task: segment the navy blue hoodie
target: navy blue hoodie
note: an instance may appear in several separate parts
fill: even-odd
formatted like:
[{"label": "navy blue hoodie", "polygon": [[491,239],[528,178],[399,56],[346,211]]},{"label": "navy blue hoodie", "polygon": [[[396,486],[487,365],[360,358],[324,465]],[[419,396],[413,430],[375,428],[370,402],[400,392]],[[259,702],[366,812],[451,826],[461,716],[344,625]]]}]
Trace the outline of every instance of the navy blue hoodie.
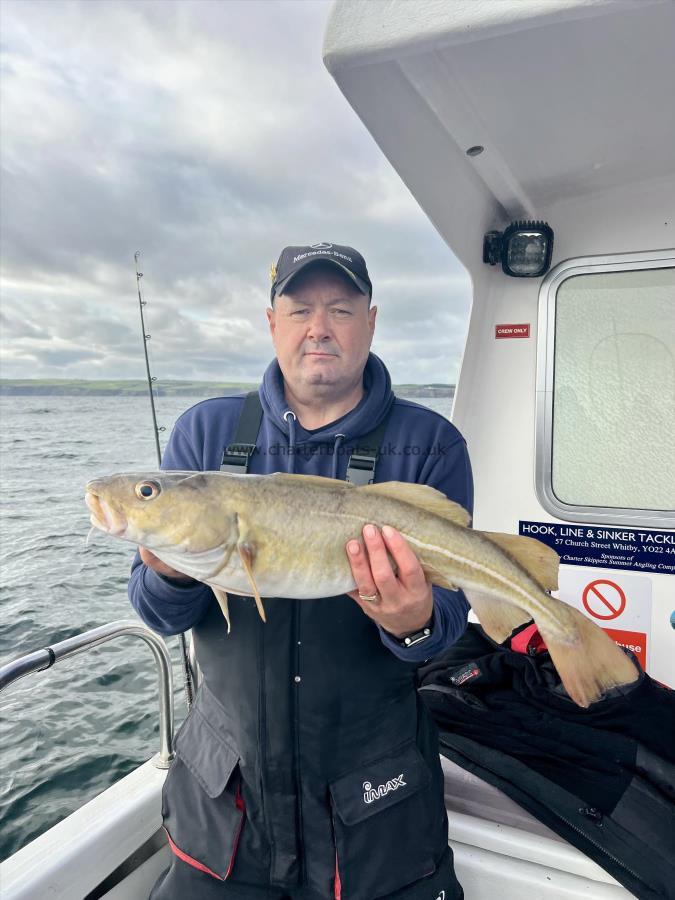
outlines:
[{"label": "navy blue hoodie", "polygon": [[[375,473],[375,482],[400,481],[429,484],[471,512],[473,505],[473,483],[467,448],[462,435],[444,417],[420,405],[394,397],[388,371],[380,359],[371,352],[364,373],[364,397],[348,414],[320,429],[310,432],[303,428],[285,400],[283,379],[277,360],[272,361],[265,373],[259,393],[264,413],[249,473],[264,474],[280,471],[326,476],[345,480],[349,456],[357,438],[368,434],[389,414]],[[244,400],[243,396],[208,399],[190,408],[177,420],[164,454],[163,470],[219,471],[224,448],[232,441]],[[130,601],[144,622],[164,636],[185,631],[202,620],[214,598],[211,589],[203,584],[177,585],[144,565],[136,553],[129,585]],[[381,640],[395,655],[409,662],[422,662],[454,643],[466,628],[468,606],[462,593],[434,587],[434,625],[432,637],[411,649],[404,649],[380,628]]]}]

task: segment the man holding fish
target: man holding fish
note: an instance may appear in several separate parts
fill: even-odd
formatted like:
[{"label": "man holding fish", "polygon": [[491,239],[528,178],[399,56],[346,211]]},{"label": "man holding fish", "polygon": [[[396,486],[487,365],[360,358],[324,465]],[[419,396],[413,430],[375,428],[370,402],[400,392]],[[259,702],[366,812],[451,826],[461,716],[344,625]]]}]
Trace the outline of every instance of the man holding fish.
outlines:
[{"label": "man holding fish", "polygon": [[464,440],[449,422],[431,411],[394,397],[385,367],[369,350],[377,311],[369,306],[372,290],[364,260],[353,248],[324,244],[285,248],[274,271],[268,318],[277,356],[265,374],[259,393],[198,403],[177,421],[164,457],[164,472],[111,475],[88,482],[86,498],[93,526],[141,547],[131,571],[130,598],[144,621],[165,635],[192,628],[203,679],[195,704],[176,740],[176,756],[165,784],[162,813],[174,860],[152,891],[152,898],[271,898],[277,900],[459,899],[463,894],[452,870],[435,727],[416,699],[415,665],[455,641],[466,625],[467,597],[488,638],[498,647],[533,619],[571,703],[586,707],[641,677],[636,663],[587,617],[549,594],[557,587],[559,559],[554,551],[532,538],[469,529],[472,483]]},{"label": "man holding fish", "polygon": [[[397,529],[368,523],[339,549],[349,563],[347,593],[313,600],[284,598],[313,595],[332,561],[311,554],[320,531],[331,526],[318,492],[316,505],[300,523],[294,554],[272,585],[264,583],[263,549],[239,513],[237,549],[231,556],[204,544],[197,548],[201,561],[184,575],[180,553],[139,548],[130,580],[130,600],[145,622],[165,636],[192,628],[203,680],[194,708],[177,737],[177,753],[164,790],[163,815],[174,858],[153,890],[152,898],[266,898],[370,900],[381,897],[451,900],[463,896],[452,867],[435,728],[415,695],[415,666],[455,641],[465,628],[468,607],[462,593],[430,585],[415,552]],[[259,396],[262,412],[254,450],[246,455],[248,478],[277,471],[351,481],[367,456],[358,440],[376,433],[374,481],[430,484],[469,512],[472,506],[472,479],[465,441],[442,416],[394,396],[386,367],[370,350],[377,313],[365,261],[354,248],[327,244],[285,248],[272,272],[271,306],[266,312],[277,357],[265,373]],[[226,447],[230,452],[245,401],[240,396],[199,402],[177,421],[164,455],[164,470],[219,471]],[[293,508],[277,508],[269,522],[270,545],[295,524]],[[151,479],[136,488],[137,497],[151,500],[163,484]],[[199,524],[208,527],[208,507],[203,507]]]}]

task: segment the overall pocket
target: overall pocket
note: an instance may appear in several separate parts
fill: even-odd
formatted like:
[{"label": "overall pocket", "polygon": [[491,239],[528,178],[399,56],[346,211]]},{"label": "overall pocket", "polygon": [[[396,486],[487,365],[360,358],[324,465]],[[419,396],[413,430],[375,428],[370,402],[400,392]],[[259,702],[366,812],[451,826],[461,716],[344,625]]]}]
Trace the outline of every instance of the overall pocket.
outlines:
[{"label": "overall pocket", "polygon": [[162,813],[172,852],[184,862],[220,880],[225,880],[231,873],[245,816],[245,807],[241,796],[238,752],[218,734],[200,712],[199,707],[194,707],[176,738],[176,755],[166,780],[162,796]]},{"label": "overall pocket", "polygon": [[332,782],[329,786],[332,807],[336,854],[335,897],[341,900],[376,900],[435,872],[437,851],[445,820],[445,809],[442,796],[438,797],[428,765],[415,744],[409,744],[390,755],[377,759]]}]

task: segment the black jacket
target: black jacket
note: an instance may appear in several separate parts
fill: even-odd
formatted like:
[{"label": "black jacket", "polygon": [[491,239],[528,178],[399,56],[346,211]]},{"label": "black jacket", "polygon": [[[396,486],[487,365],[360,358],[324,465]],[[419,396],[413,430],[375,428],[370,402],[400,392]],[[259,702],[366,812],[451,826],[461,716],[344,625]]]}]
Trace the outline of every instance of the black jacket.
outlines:
[{"label": "black jacket", "polygon": [[421,693],[440,729],[441,754],[504,792],[541,821],[592,858],[638,898],[675,898],[675,777],[675,694],[643,673],[635,684],[616,690],[587,709],[580,709],[567,697],[549,657],[532,626],[519,630],[521,636],[510,639],[522,652],[492,642],[478,626],[470,625],[463,638],[420,672]]}]

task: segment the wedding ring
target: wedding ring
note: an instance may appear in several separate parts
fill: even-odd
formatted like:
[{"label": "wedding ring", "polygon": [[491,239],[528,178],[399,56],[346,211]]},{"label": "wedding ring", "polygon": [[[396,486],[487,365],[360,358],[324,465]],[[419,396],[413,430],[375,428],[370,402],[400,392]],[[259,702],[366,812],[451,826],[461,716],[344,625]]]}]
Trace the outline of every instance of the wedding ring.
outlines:
[{"label": "wedding ring", "polygon": [[359,596],[362,601],[366,601],[371,603],[375,603],[379,601],[379,595],[377,592],[371,595],[365,595],[359,592]]}]

